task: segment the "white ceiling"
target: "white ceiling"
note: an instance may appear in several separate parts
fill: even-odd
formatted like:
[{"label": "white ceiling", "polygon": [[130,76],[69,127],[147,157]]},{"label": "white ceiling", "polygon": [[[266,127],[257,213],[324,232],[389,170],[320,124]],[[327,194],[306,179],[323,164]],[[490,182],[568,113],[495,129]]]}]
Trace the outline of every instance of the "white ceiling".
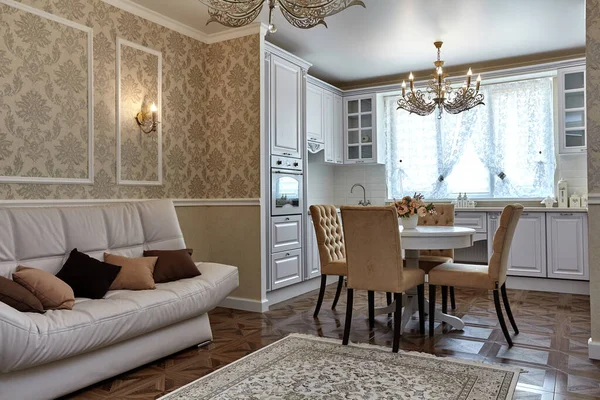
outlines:
[{"label": "white ceiling", "polygon": [[[314,64],[309,73],[330,82],[349,82],[391,75],[412,70],[432,69],[436,54],[432,42],[443,39],[442,58],[449,65],[458,65],[561,50],[581,48],[585,46],[585,0],[364,0],[367,8],[355,6],[327,19],[328,28],[320,26],[307,30],[297,29],[287,23],[279,11],[275,11],[275,21],[279,31],[266,39]],[[208,34],[219,32],[228,29],[216,23],[206,24],[208,17],[207,8],[197,0],[132,0],[141,5]],[[266,22],[266,12],[260,15],[261,22]]]}]

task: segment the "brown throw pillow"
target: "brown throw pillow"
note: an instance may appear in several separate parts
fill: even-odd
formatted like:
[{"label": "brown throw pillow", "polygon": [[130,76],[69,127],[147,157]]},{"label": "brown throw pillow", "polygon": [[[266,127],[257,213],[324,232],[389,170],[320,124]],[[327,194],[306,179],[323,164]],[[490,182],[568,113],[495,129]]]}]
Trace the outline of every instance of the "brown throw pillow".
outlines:
[{"label": "brown throw pillow", "polygon": [[4,277],[0,277],[0,301],[17,310],[23,312],[32,312],[43,313],[44,311],[43,306],[39,299],[37,298],[29,291],[24,287],[9,279]]},{"label": "brown throw pillow", "polygon": [[153,274],[158,257],[150,257],[130,258],[114,254],[104,253],[104,261],[113,265],[122,266],[116,278],[112,283],[109,290],[117,290],[121,289],[136,290],[155,289],[155,284]]},{"label": "brown throw pillow", "polygon": [[195,277],[201,275],[191,257],[193,250],[191,249],[182,249],[180,250],[150,250],[144,251],[144,257],[158,257],[158,260],[155,266],[154,273],[154,281],[157,283],[171,282],[176,280]]},{"label": "brown throw pillow", "polygon": [[74,293],[69,285],[52,274],[42,270],[23,266],[19,266],[13,276],[13,280],[31,292],[38,299],[39,299],[45,310],[60,309],[72,309],[75,299]]}]

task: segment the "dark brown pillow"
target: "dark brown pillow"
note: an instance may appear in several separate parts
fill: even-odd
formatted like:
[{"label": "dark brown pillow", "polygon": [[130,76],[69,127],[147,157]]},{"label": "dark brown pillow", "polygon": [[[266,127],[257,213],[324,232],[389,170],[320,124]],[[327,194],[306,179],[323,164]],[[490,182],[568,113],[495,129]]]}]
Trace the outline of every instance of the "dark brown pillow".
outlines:
[{"label": "dark brown pillow", "polygon": [[24,287],[13,281],[4,277],[0,277],[0,301],[17,310],[23,312],[29,312],[44,313],[43,306],[39,299],[36,298],[34,294],[29,291]]},{"label": "dark brown pillow", "polygon": [[66,262],[56,276],[68,284],[73,290],[76,297],[81,297],[93,299],[102,299],[122,268],[121,267],[100,261],[80,252],[75,248],[71,252],[69,257]]},{"label": "dark brown pillow", "polygon": [[144,257],[158,257],[158,260],[155,266],[154,273],[154,281],[157,283],[162,283],[199,276],[200,272],[193,261],[191,257],[194,249],[183,249],[179,250],[148,250],[143,253]]}]

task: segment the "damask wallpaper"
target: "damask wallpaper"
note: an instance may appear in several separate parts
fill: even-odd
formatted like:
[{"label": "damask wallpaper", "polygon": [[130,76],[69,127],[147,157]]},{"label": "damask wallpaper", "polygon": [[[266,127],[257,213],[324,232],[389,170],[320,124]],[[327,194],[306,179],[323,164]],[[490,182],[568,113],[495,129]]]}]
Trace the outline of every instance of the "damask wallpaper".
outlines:
[{"label": "damask wallpaper", "polygon": [[[0,199],[161,198],[259,198],[260,49],[258,34],[209,45],[200,42],[97,0],[23,0],[22,3],[89,27],[93,28],[94,184],[0,184]],[[162,105],[160,113],[163,141],[163,186],[128,186],[116,184],[116,144],[115,111],[116,69],[115,62],[117,37],[160,51],[163,59]],[[69,118],[83,118],[83,108],[63,109],[56,96],[66,97],[66,91],[72,90],[56,79],[35,85],[42,99],[33,94],[20,100],[29,90],[12,95],[5,85],[0,87],[0,109],[5,110],[10,99],[14,122],[4,116],[0,120],[0,173],[13,175],[32,172],[43,176],[79,176],[85,173],[85,135],[79,131],[69,133]],[[4,24],[0,28],[0,79],[16,68],[26,77],[27,69],[39,64],[27,64],[24,59],[7,53],[6,42],[21,46],[36,46],[44,49],[40,56],[57,77],[62,73],[71,85],[81,81],[74,71],[82,71],[82,52],[74,52],[80,58],[70,57],[68,50],[81,44],[81,38],[73,32],[65,35],[65,39],[50,37],[42,32],[44,24],[33,23],[30,16],[17,15],[6,21],[7,5],[1,5]],[[76,66],[63,73],[57,70],[70,60]],[[46,152],[39,156],[35,151],[42,142]],[[52,48],[56,48],[57,61],[48,58]],[[87,108],[87,102],[77,101],[75,106]],[[52,44],[39,44],[48,40]],[[79,82],[77,89],[83,91]]]},{"label": "damask wallpaper", "polygon": [[587,136],[588,143],[587,147],[588,165],[588,189],[589,193],[600,193],[600,1],[596,0],[588,0],[586,12],[586,76]]}]

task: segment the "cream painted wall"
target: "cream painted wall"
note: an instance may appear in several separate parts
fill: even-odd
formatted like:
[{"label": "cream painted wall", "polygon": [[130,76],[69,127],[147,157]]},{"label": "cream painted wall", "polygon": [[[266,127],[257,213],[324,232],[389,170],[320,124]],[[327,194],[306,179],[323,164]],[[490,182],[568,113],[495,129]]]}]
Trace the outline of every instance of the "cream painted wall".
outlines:
[{"label": "cream painted wall", "polygon": [[216,262],[236,266],[239,270],[240,287],[230,295],[234,297],[257,300],[261,300],[261,264],[260,251],[261,247],[260,230],[260,206],[195,206],[191,207],[177,207],[176,210],[187,247],[194,249],[193,258],[196,261]]}]

